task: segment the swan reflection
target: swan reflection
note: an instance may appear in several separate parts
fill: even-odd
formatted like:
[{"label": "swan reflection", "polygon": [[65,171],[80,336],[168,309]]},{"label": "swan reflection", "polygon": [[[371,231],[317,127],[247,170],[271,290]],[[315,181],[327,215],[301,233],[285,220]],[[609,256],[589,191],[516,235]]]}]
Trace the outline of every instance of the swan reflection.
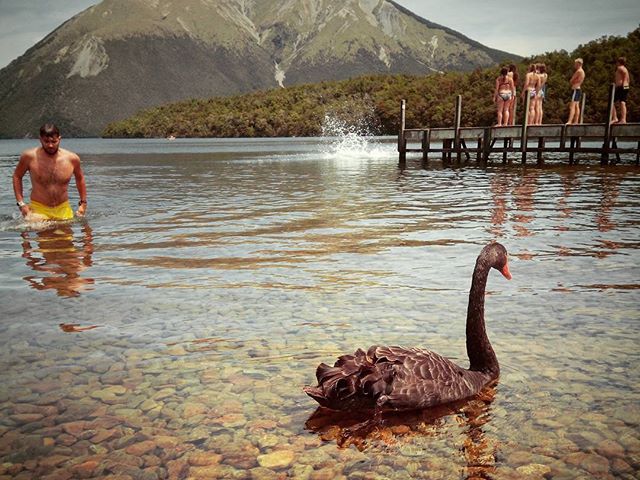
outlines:
[{"label": "swan reflection", "polygon": [[92,230],[86,223],[81,226],[81,235],[79,240],[74,238],[73,226],[69,224],[58,224],[48,229],[35,232],[26,231],[21,233],[22,239],[23,256],[26,260],[26,264],[33,270],[34,274],[24,277],[31,287],[37,290],[55,290],[59,296],[68,297],[76,297],[82,292],[91,288],[95,279],[81,276],[82,272],[92,266],[93,242]]},{"label": "swan reflection", "polygon": [[[483,430],[492,419],[491,406],[496,394],[497,385],[486,387],[476,397],[466,400],[418,411],[401,412],[387,411],[376,419],[372,411],[345,412],[318,407],[305,423],[306,429],[317,434],[324,441],[335,441],[338,446],[345,448],[353,446],[362,451],[379,444],[398,446],[400,456],[404,447],[413,443],[420,444],[420,439],[459,434],[462,438],[462,444],[458,446],[464,468],[464,478],[478,478],[491,479],[496,472],[495,456],[498,442],[489,438]],[[426,469],[432,459],[427,450],[415,460],[422,461]],[[458,428],[456,433],[448,431],[453,425]]]}]

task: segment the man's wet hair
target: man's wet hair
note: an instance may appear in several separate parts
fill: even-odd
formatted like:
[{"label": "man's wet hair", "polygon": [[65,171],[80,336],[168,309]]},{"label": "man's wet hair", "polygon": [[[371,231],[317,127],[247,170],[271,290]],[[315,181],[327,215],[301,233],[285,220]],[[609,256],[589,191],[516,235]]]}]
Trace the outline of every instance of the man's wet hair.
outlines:
[{"label": "man's wet hair", "polygon": [[58,128],[55,124],[51,123],[46,123],[40,127],[40,137],[58,137],[60,136],[60,132]]}]

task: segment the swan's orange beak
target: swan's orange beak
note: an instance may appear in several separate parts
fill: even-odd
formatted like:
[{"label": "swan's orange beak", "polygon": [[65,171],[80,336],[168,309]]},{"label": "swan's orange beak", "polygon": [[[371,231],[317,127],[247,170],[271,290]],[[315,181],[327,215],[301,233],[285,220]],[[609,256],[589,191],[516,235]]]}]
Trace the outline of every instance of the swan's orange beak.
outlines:
[{"label": "swan's orange beak", "polygon": [[500,271],[500,272],[507,280],[511,280],[512,278],[512,276],[509,270],[508,264],[506,262],[504,266]]}]

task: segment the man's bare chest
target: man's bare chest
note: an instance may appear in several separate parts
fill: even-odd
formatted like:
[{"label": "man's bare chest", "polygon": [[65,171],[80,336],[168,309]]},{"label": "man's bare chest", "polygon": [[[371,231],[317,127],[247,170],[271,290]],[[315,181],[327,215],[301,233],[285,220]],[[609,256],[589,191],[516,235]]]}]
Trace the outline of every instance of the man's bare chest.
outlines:
[{"label": "man's bare chest", "polygon": [[52,185],[67,184],[69,181],[73,172],[73,166],[67,159],[35,159],[31,165],[30,172],[32,180],[42,185]]}]

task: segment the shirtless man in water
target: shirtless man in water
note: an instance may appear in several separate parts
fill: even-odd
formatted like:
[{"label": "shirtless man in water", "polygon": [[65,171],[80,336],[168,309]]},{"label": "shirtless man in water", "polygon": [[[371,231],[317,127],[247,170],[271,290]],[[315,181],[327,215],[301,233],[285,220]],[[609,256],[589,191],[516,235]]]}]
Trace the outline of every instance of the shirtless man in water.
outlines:
[{"label": "shirtless man in water", "polygon": [[614,79],[615,84],[614,99],[614,103],[619,105],[620,111],[620,116],[618,117],[616,112],[616,108],[614,106],[612,113],[612,123],[626,123],[627,110],[626,106],[626,102],[629,90],[629,73],[626,67],[626,57],[618,57],[616,64],[616,69]]},{"label": "shirtless man in water", "polygon": [[[17,204],[23,217],[28,220],[73,220],[74,214],[68,200],[68,187],[72,174],[75,178],[76,185],[80,198],[79,205],[76,214],[83,217],[87,207],[87,196],[85,180],[78,155],[70,151],[60,148],[60,134],[58,128],[52,124],[45,124],[40,129],[40,140],[41,146],[24,151],[21,155],[13,176],[13,186]],[[29,171],[32,185],[30,205],[24,202],[22,178]]]},{"label": "shirtless man in water", "polygon": [[582,96],[581,86],[585,78],[585,73],[583,69],[583,61],[581,58],[577,58],[574,63],[574,72],[570,80],[570,83],[572,91],[570,103],[569,114],[567,124],[575,124],[580,122],[580,103]]}]

